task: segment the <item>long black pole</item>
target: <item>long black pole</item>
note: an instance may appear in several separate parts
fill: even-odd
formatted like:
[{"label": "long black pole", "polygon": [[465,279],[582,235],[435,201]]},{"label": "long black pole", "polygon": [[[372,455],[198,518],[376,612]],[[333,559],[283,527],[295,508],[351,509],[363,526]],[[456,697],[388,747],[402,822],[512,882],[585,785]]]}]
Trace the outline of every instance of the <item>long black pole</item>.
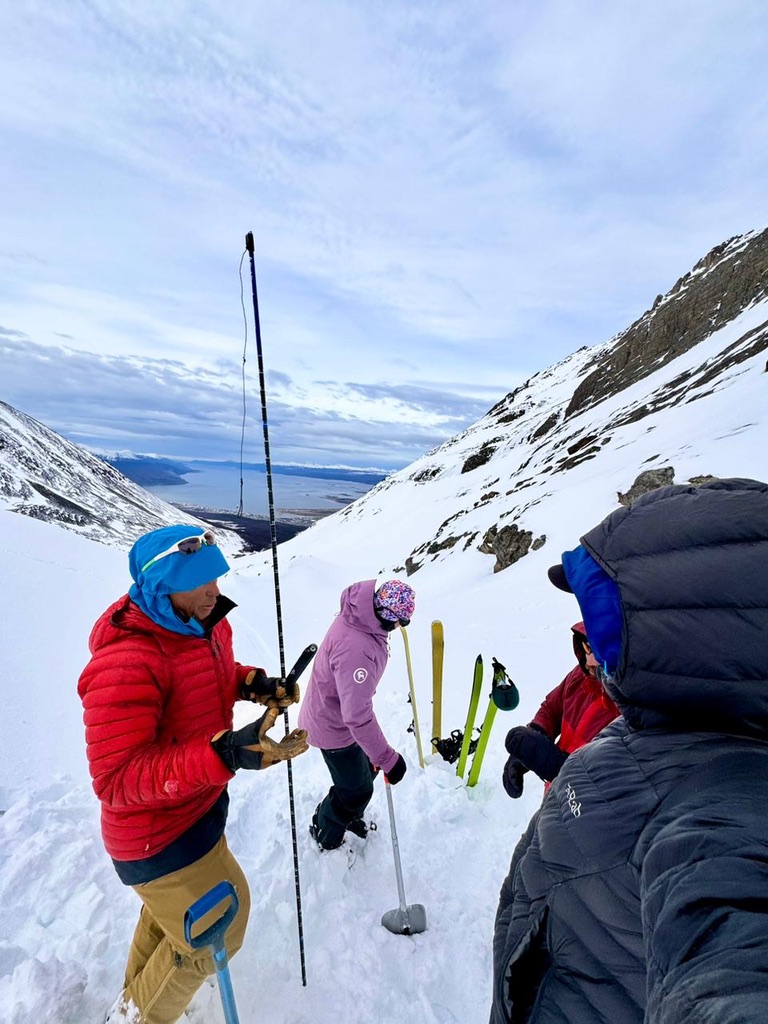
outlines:
[{"label": "long black pole", "polygon": [[[277,535],[269,437],[265,378],[255,269],[253,232],[247,232],[245,239],[246,249],[249,255],[256,338],[264,449],[269,511],[271,545],[277,624],[280,671],[282,677],[286,676],[277,545]],[[292,764],[286,760],[288,785],[294,868],[296,905],[302,982],[303,987],[307,985],[303,930],[302,910]],[[289,733],[289,719],[287,708],[284,713],[285,734]]]}]

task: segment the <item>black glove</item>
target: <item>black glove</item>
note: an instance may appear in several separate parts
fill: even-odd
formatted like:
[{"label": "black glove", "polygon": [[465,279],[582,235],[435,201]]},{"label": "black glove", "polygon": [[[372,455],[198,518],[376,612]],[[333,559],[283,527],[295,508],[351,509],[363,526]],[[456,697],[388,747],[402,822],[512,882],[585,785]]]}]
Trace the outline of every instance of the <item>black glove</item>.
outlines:
[{"label": "black glove", "polygon": [[274,725],[279,712],[278,707],[270,707],[260,719],[235,731],[227,730],[211,741],[211,745],[227,767],[233,772],[240,768],[257,770],[268,767],[280,761],[295,757],[308,749],[306,730],[295,729],[277,743],[265,734]]},{"label": "black glove", "polygon": [[402,779],[406,772],[407,768],[406,764],[402,756],[398,753],[396,761],[390,770],[385,773],[385,777],[390,785],[395,785]]},{"label": "black glove", "polygon": [[510,730],[506,738],[505,745],[508,752],[528,769],[532,771],[542,780],[551,782],[558,774],[568,755],[561,750],[540,729],[521,725]]},{"label": "black glove", "polygon": [[299,686],[295,683],[291,685],[282,677],[268,677],[263,669],[259,668],[252,671],[248,674],[245,681],[240,688],[240,695],[241,699],[253,701],[269,707],[275,706],[282,710],[299,701]]},{"label": "black glove", "polygon": [[524,775],[527,770],[523,763],[510,755],[503,770],[502,780],[505,791],[511,798],[516,799],[522,795],[523,791]]}]

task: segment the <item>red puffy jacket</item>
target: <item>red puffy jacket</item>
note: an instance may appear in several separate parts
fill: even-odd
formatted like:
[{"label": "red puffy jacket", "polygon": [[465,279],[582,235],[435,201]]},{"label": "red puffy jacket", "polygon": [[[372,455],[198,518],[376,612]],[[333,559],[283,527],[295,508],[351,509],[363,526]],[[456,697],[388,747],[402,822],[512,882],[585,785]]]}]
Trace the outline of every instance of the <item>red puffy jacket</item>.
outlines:
[{"label": "red puffy jacket", "polygon": [[583,623],[579,622],[572,627],[574,649],[579,663],[554,690],[548,694],[531,722],[540,726],[562,751],[569,754],[583,746],[591,740],[607,725],[619,715],[619,710],[596,678],[585,671],[585,655],[582,644],[586,637]]},{"label": "red puffy jacket", "polygon": [[[233,776],[210,745],[213,734],[233,727],[233,706],[250,668],[234,661],[231,625],[222,617],[205,638],[182,635],[163,629],[140,610],[126,595],[106,610],[93,627],[89,642],[92,657],[79,678],[78,692],[83,703],[88,761],[94,789],[101,803],[102,833],[107,852],[116,860],[129,861],[152,857],[181,835],[211,808]],[[218,598],[227,611],[235,606],[227,598]]]}]

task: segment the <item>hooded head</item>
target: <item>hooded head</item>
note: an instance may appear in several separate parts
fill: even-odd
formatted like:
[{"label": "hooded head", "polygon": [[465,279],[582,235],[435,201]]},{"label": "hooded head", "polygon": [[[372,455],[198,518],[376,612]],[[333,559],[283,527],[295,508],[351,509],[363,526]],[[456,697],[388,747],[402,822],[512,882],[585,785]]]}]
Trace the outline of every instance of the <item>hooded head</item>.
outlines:
[{"label": "hooded head", "polygon": [[617,585],[588,552],[584,546],[581,545],[572,551],[564,552],[561,564],[550,567],[548,574],[550,581],[561,590],[575,594],[584,618],[581,628],[589,638],[589,642],[598,663],[606,674],[613,675],[618,665],[621,648],[623,623],[621,602]]},{"label": "hooded head", "polygon": [[675,485],[651,491],[611,514],[581,538],[580,546],[564,554],[560,565],[550,570],[550,579],[564,590],[563,583],[577,597],[604,685],[632,728],[663,727],[766,736],[768,732],[768,588],[768,484],[753,480],[723,479],[700,485]]},{"label": "hooded head", "polygon": [[415,607],[415,594],[413,590],[408,584],[398,580],[389,580],[381,585],[374,593],[373,602],[375,614],[383,626],[388,629],[393,629],[399,624],[404,626],[408,625],[414,613]]},{"label": "hooded head", "polygon": [[170,600],[170,595],[193,590],[217,579],[230,569],[211,532],[187,525],[177,525],[154,530],[138,539],[129,552],[129,569],[134,582],[129,592],[131,599],[157,624],[171,631],[185,635],[204,635],[204,627],[193,617],[187,623],[178,617]]},{"label": "hooded head", "polygon": [[574,653],[582,671],[588,674],[587,661],[587,654],[583,645],[588,642],[585,626],[583,622],[576,622],[571,628]]}]

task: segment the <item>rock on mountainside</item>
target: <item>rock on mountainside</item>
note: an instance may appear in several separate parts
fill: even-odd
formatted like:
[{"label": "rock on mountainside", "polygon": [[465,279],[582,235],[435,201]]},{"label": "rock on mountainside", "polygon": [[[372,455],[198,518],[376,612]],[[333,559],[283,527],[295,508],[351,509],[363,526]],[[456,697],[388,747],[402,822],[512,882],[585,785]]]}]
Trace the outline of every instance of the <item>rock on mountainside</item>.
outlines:
[{"label": "rock on mountainside", "polygon": [[[353,504],[291,543],[290,551],[300,554],[307,545],[333,543],[336,529],[350,548],[369,543],[372,529],[384,539],[377,547],[388,564],[374,567],[379,571],[430,572],[446,559],[462,556],[487,559],[488,572],[498,572],[546,545],[549,564],[595,522],[581,521],[584,506],[609,511],[643,490],[666,482],[695,483],[713,476],[768,477],[768,294],[768,230],[735,238],[714,249],[633,325],[611,340],[579,351],[530,378],[500,401],[477,423],[383,482]],[[567,489],[573,510],[573,519],[564,524],[548,498]]]},{"label": "rock on mountainside", "polygon": [[[144,532],[183,521],[195,526],[207,525],[150,494],[111,466],[32,418],[0,401],[0,504],[12,511],[57,524],[93,540],[127,549]],[[235,539],[227,544],[228,550],[237,551],[241,545]]]},{"label": "rock on mountainside", "polygon": [[[691,271],[680,278],[666,296],[657,296],[652,308],[618,337],[609,350],[596,360],[585,378],[575,390],[565,414],[569,416],[621,391],[687,351],[719,328],[733,320],[750,305],[765,299],[768,279],[768,230],[732,238],[711,250]],[[764,351],[766,323],[753,329],[753,335],[739,338],[721,354],[718,367],[709,368],[713,375],[733,364],[747,359],[751,353]],[[669,390],[665,397],[667,403],[674,401],[674,393]],[[686,384],[685,379],[676,382],[681,388]]]}]

